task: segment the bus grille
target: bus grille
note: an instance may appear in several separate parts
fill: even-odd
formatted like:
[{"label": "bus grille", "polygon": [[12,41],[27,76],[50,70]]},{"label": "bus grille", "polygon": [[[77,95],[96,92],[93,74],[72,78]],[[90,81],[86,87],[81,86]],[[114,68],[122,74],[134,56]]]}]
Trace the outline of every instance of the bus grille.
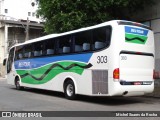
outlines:
[{"label": "bus grille", "polygon": [[92,73],[92,94],[108,94],[108,70],[93,70]]}]

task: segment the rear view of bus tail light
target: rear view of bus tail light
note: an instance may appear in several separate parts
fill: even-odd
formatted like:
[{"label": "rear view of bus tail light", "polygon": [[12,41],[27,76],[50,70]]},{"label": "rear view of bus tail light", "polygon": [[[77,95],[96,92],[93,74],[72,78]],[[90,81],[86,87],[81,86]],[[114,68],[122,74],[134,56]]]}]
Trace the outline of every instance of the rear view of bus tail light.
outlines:
[{"label": "rear view of bus tail light", "polygon": [[120,72],[119,68],[115,68],[117,69],[114,69],[113,74],[113,78],[115,79],[119,79],[120,77]]}]

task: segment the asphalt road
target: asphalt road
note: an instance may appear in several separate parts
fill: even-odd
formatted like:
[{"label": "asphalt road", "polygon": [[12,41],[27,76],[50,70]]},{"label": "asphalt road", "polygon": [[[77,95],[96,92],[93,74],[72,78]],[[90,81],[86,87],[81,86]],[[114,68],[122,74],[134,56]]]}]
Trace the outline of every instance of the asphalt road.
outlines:
[{"label": "asphalt road", "polygon": [[98,97],[78,96],[78,99],[73,101],[65,99],[63,94],[61,93],[50,91],[41,90],[33,89],[27,89],[20,91],[15,89],[15,86],[8,85],[6,82],[6,79],[0,79],[0,111],[160,111],[160,98],[142,97]]}]

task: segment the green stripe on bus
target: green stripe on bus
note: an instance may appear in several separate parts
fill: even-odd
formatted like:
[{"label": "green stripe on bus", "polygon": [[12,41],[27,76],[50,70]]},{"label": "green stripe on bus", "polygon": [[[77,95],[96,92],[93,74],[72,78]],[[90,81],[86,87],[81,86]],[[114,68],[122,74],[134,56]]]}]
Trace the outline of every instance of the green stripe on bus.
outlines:
[{"label": "green stripe on bus", "polygon": [[147,40],[148,37],[147,36],[143,36],[131,34],[127,34],[126,32],[125,37],[125,41],[131,43],[141,44],[145,44]]},{"label": "green stripe on bus", "polygon": [[[51,80],[59,74],[62,73],[67,72],[71,72],[81,75],[83,72],[84,70],[85,69],[78,66],[74,66],[68,70],[66,70],[58,66],[50,70],[48,74],[46,75],[45,76],[42,80],[37,80],[32,77],[28,75],[24,76],[26,77],[21,78],[21,82],[23,83],[34,84],[43,84]],[[41,77],[52,65],[53,64],[49,64],[49,65],[44,66],[37,69],[27,70],[16,70],[18,75],[23,76],[25,74],[30,74],[37,78]],[[85,63],[75,62],[58,62],[56,63],[64,67],[67,67],[73,64],[77,64],[81,66],[85,66],[86,65]]]}]

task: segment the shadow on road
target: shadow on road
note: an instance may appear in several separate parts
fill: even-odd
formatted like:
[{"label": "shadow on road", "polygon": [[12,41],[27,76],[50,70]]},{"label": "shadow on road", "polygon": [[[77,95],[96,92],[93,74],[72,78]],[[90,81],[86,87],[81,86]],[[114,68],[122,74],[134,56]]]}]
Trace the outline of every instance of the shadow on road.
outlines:
[{"label": "shadow on road", "polygon": [[29,92],[43,95],[52,96],[62,98],[64,98],[64,94],[61,92],[52,91],[39,89],[29,88],[25,88],[22,90],[18,90],[15,88],[10,88],[17,91]]},{"label": "shadow on road", "polygon": [[96,97],[82,96],[78,96],[79,99],[78,100],[85,102],[94,103],[103,105],[107,105],[108,107],[108,105],[112,106],[117,105],[115,106],[119,105],[132,104],[140,103],[143,103],[144,101],[139,98],[141,97]]},{"label": "shadow on road", "polygon": [[[86,102],[91,103],[105,105],[111,105],[109,106],[117,105],[115,106],[119,105],[132,104],[140,103],[144,103],[145,102],[143,97],[93,97],[89,96],[77,95],[77,99],[73,101],[85,102],[86,104]],[[44,95],[51,96],[60,98],[65,99],[64,94],[60,92],[46,90],[36,89],[28,88],[23,89],[25,90],[20,90],[24,92],[28,92]],[[11,88],[11,89],[16,90],[15,88]]]}]

